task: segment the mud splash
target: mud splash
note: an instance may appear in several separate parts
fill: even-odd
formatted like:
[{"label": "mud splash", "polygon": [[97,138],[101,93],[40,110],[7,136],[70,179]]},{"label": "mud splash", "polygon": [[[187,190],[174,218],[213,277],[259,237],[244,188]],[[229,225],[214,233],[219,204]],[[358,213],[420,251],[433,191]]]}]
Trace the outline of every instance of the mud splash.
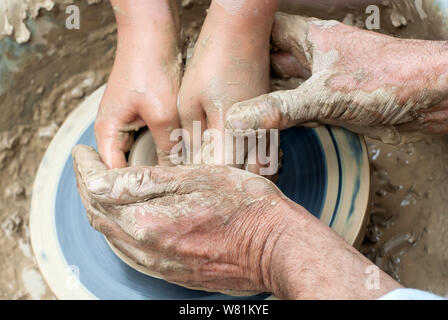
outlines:
[{"label": "mud splash", "polygon": [[361,249],[362,253],[397,280],[406,286],[431,291],[440,295],[448,296],[448,220],[448,137],[441,137],[404,145],[399,147],[394,147],[370,140],[368,142],[370,157],[373,169],[373,194],[371,206],[371,219],[366,231],[366,236]]},{"label": "mud splash", "polygon": [[[31,33],[25,22],[26,20],[35,19],[38,17],[41,9],[48,11],[52,10],[55,6],[55,4],[70,4],[75,3],[75,0],[3,0],[0,4],[0,41],[7,36],[13,36],[14,40],[21,44],[29,41]],[[103,0],[86,0],[88,4],[98,4]]]}]

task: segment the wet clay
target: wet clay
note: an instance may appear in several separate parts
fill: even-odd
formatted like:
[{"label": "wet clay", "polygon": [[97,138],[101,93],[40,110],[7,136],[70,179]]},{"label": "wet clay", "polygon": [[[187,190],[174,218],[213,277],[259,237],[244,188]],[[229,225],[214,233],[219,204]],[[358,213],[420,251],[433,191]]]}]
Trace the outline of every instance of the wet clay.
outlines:
[{"label": "wet clay", "polygon": [[35,19],[39,13],[40,9],[50,10],[53,9],[54,5],[53,1],[49,0],[34,0],[30,1],[20,0],[5,0],[0,3],[0,40],[7,36],[13,35],[15,40],[19,43],[27,42],[30,38],[30,32],[24,22],[28,14],[29,14],[32,19]]},{"label": "wet clay", "polygon": [[366,231],[366,236],[360,251],[394,278],[406,286],[431,291],[441,295],[448,296],[448,249],[447,245],[448,229],[448,137],[440,137],[425,140],[417,143],[411,143],[398,147],[393,147],[374,140],[368,140],[369,152],[373,170],[373,191],[371,206],[371,219]]},{"label": "wet clay", "polygon": [[[26,21],[27,29],[32,31],[27,45],[18,45],[15,40],[7,37],[0,42],[0,165],[0,299],[49,299],[54,298],[41,277],[33,258],[28,235],[28,215],[33,180],[43,154],[51,139],[68,114],[88,95],[106,81],[114,59],[116,32],[112,9],[107,0],[90,7],[85,0],[79,4],[82,14],[81,29],[73,32],[65,28],[65,4],[56,2],[52,11],[40,10],[38,19]],[[441,137],[398,147],[393,147],[374,141],[369,141],[370,153],[373,166],[374,192],[371,208],[372,218],[361,251],[404,285],[446,295],[448,290],[448,247],[446,243],[448,228],[448,191],[446,182],[448,178],[448,138]],[[413,1],[389,1],[381,6],[381,32],[401,37],[434,40],[448,38],[448,33],[444,33],[442,21],[435,15],[436,9],[430,6],[431,1],[423,1],[422,10],[430,19],[423,19]],[[311,9],[292,2],[281,6],[284,10],[325,19],[332,18],[362,27],[366,17],[365,11],[354,7]],[[186,37],[184,59],[190,57],[207,8],[207,1],[178,1],[184,4],[180,11]],[[395,14],[393,20],[401,21],[399,27],[395,27],[391,17],[395,10],[407,21]],[[295,84],[301,80],[289,80]]]},{"label": "wet clay", "polygon": [[[29,41],[31,33],[25,22],[27,18],[33,19],[37,18],[41,9],[47,10],[48,11],[54,9],[55,3],[66,4],[70,4],[75,3],[75,0],[3,0],[0,4],[0,40],[8,36],[12,36],[19,43],[23,43]],[[103,0],[85,0],[89,4],[98,4]]]}]

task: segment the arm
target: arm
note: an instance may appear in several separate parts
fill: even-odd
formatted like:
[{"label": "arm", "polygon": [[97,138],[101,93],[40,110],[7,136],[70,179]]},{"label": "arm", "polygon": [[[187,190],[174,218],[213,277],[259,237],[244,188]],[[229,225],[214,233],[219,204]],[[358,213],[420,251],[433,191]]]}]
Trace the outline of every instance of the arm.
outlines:
[{"label": "arm", "polygon": [[379,139],[386,143],[398,144],[426,135],[448,133],[448,77],[447,42],[401,39],[363,30],[336,22],[283,14],[277,14],[272,34],[273,42],[281,51],[272,55],[272,65],[282,76],[309,78],[296,89],[275,92],[247,101],[239,103],[228,110],[227,121],[228,128],[235,129],[284,128],[309,123],[316,123],[335,125]]},{"label": "arm", "polygon": [[[180,23],[175,2],[171,0],[156,0],[152,1],[142,0],[111,0],[111,4],[113,9],[117,24],[118,34],[117,58],[120,58],[128,52],[140,51],[141,57],[146,65],[148,59],[155,64],[162,64],[167,58],[176,59],[179,50],[180,32]],[[143,62],[138,60],[135,64],[138,66],[138,62]]]},{"label": "arm", "polygon": [[273,183],[266,179],[245,171],[225,166],[130,167],[118,170],[107,170],[94,151],[84,146],[76,146],[73,150],[74,164],[80,193],[92,226],[104,233],[108,240],[131,259],[146,267],[148,271],[167,280],[190,288],[216,291],[254,294],[258,292],[270,292],[282,299],[375,299],[401,286],[377,268],[379,286],[371,288],[366,284],[370,274],[365,272],[367,267],[376,267],[330,229],[315,218],[302,207],[293,203],[283,195]]},{"label": "arm", "polygon": [[229,28],[223,29],[224,33],[229,35],[238,36],[235,32],[252,33],[256,31],[264,38],[266,34],[264,31],[268,31],[271,29],[274,16],[279,4],[279,0],[273,0],[265,1],[261,4],[259,0],[233,0],[229,1],[225,0],[213,0],[211,5],[209,14],[216,15],[217,18],[210,18],[213,20]]},{"label": "arm", "polygon": [[265,269],[264,275],[265,283],[277,297],[285,299],[376,299],[397,288],[402,288],[399,284],[382,271],[333,231],[310,214],[302,207],[290,201],[285,201],[277,210],[281,210],[283,217],[282,225],[286,227],[273,247],[270,267]]}]

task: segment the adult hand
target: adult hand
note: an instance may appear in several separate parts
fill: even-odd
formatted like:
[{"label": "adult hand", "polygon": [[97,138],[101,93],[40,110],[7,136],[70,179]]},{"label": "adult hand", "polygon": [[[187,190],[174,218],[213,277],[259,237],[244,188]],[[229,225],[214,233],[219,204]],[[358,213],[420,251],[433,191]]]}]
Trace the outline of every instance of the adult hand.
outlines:
[{"label": "adult hand", "polygon": [[131,133],[147,125],[151,131],[157,146],[159,165],[170,165],[169,154],[171,148],[175,142],[170,142],[170,134],[172,130],[179,127],[176,105],[178,91],[180,86],[182,62],[179,46],[179,33],[180,27],[175,7],[171,0],[162,1],[130,0],[113,0],[112,4],[115,12],[118,28],[118,45],[114,65],[108,82],[106,91],[101,102],[95,125],[95,135],[101,157],[109,168],[117,168],[126,166],[125,154],[133,143]]},{"label": "adult hand", "polygon": [[134,167],[108,170],[94,150],[85,146],[76,146],[72,152],[79,191],[90,222],[94,228],[103,233],[112,244],[128,257],[147,268],[152,273],[169,281],[191,288],[219,291],[270,291],[264,283],[263,274],[269,267],[270,253],[282,230],[282,215],[276,208],[285,198],[275,185],[263,177],[241,170],[225,166]]},{"label": "adult hand", "polygon": [[406,141],[408,137],[430,134],[442,134],[448,132],[448,63],[446,42],[399,39],[345,25],[336,21],[326,21],[278,13],[276,17],[272,34],[273,44],[282,51],[272,55],[272,63],[277,70],[285,76],[309,78],[296,89],[288,91],[278,91],[236,104],[227,113],[227,126],[232,129],[285,128],[301,124],[316,123],[336,125],[394,144]]},{"label": "adult hand", "polygon": [[[238,169],[226,166],[133,167],[108,170],[94,150],[85,146],[76,146],[72,152],[79,191],[90,222],[94,228],[103,233],[118,250],[154,274],[167,280],[190,288],[224,292],[232,294],[239,293],[271,292],[281,299],[321,299],[376,298],[400,286],[375,266],[330,229],[298,205],[287,199],[272,182],[260,176]],[[371,272],[367,272],[371,267],[376,268],[375,287],[367,286]]]}]

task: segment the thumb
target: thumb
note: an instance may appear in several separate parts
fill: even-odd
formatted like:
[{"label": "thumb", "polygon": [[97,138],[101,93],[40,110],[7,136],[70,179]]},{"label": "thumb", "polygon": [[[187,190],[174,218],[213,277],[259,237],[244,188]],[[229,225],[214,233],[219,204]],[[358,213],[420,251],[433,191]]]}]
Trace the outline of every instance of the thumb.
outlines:
[{"label": "thumb", "polygon": [[129,150],[133,140],[131,134],[126,130],[120,130],[120,126],[115,120],[110,118],[101,120],[97,118],[94,129],[95,133],[95,136],[101,158],[108,168],[122,168],[127,166],[127,163],[125,153]]},{"label": "thumb", "polygon": [[175,167],[132,167],[117,169],[108,169],[101,160],[98,154],[93,148],[82,145],[78,145],[73,148],[72,153],[74,168],[80,193],[87,196],[89,202],[92,200],[101,204],[116,205],[124,205],[136,203],[159,197],[164,194],[169,192],[176,188],[176,184],[174,182],[179,175],[181,170]]},{"label": "thumb", "polygon": [[278,91],[267,94],[245,101],[233,105],[227,113],[226,120],[226,127],[235,130],[255,130],[263,128],[266,129],[285,129],[296,125],[297,121],[292,119],[297,119],[293,115],[297,99],[297,89],[294,90]]},{"label": "thumb", "polygon": [[[275,17],[272,33],[272,41],[274,45],[284,53],[289,53],[295,58],[293,62],[299,65],[295,68],[301,70],[300,74],[306,78],[311,75],[313,58],[313,47],[308,35],[309,33],[309,23],[312,21],[318,19],[304,17],[296,15],[291,15],[283,13],[277,13]],[[274,59],[274,66],[280,68],[285,59]]]},{"label": "thumb", "polygon": [[276,91],[253,99],[234,104],[227,113],[226,118],[226,127],[235,130],[279,129],[281,130],[289,128],[299,124],[304,125],[314,122],[322,122],[332,115],[332,105],[340,101],[336,98],[333,98],[324,85],[327,80],[327,74],[322,72],[315,74],[295,89],[291,90]]}]

